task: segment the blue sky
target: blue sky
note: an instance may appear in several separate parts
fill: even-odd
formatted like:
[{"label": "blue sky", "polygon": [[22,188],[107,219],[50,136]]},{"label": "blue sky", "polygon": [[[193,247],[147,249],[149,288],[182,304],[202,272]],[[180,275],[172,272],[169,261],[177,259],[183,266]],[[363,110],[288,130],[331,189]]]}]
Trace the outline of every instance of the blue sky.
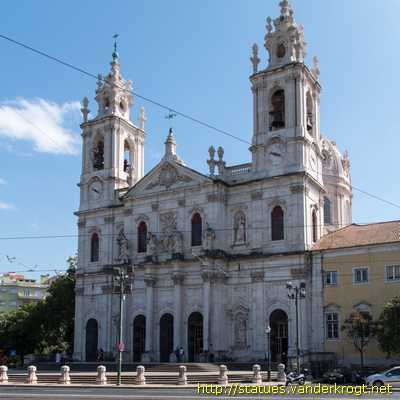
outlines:
[{"label": "blue sky", "polygon": [[[123,76],[132,80],[136,92],[204,120],[249,141],[252,133],[252,101],[248,77],[251,73],[250,52],[254,41],[259,45],[262,65],[266,65],[267,55],[263,47],[266,17],[279,15],[278,0],[171,0],[123,1],[116,3],[101,0],[84,2],[72,0],[65,2],[21,0],[2,4],[0,33],[31,45],[95,73],[108,72],[114,32],[120,33],[119,52]],[[0,272],[23,269],[36,265],[38,270],[62,268],[67,257],[76,251],[76,220],[72,212],[78,208],[80,165],[79,101],[86,95],[90,100],[89,108],[96,110],[93,98],[96,81],[0,39],[0,50],[2,54],[0,105],[0,237],[48,235],[72,235],[68,238],[0,240]],[[398,18],[400,2],[393,0],[292,0],[296,20],[305,27],[309,63],[314,54],[320,59],[322,92],[321,103],[321,125],[323,134],[337,141],[340,149],[349,151],[353,184],[357,187],[400,204],[396,175],[399,144],[398,96],[400,92],[398,68],[400,57],[397,47],[400,37]],[[205,172],[208,146],[223,145],[227,163],[247,162],[250,157],[247,146],[178,117],[173,121],[180,156],[193,168]],[[160,159],[169,125],[163,110],[135,98],[131,119],[136,120],[141,104],[146,108],[148,133],[145,149],[145,167],[147,171]],[[368,222],[398,218],[399,209],[354,191],[353,213],[355,222]],[[21,264],[8,262],[3,254],[16,257]]]}]

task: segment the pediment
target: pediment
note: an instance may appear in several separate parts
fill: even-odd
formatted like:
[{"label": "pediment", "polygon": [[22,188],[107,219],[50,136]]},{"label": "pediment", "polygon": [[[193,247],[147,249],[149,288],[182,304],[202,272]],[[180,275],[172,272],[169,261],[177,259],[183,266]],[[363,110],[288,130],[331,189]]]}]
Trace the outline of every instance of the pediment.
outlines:
[{"label": "pediment", "polygon": [[208,181],[212,182],[212,180],[206,176],[183,165],[170,161],[163,161],[154,168],[126,193],[125,197],[131,197],[139,195],[143,195],[171,190],[176,190],[182,187],[196,186],[200,183]]}]

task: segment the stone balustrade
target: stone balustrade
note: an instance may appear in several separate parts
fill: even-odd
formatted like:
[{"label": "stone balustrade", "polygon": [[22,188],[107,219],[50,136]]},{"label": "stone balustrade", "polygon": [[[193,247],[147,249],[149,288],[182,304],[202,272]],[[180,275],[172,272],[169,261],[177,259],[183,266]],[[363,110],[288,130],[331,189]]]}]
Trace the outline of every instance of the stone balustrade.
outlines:
[{"label": "stone balustrade", "polygon": [[7,376],[8,367],[6,366],[0,366],[0,384],[4,383],[8,383],[8,374]]},{"label": "stone balustrade", "polygon": [[145,385],[146,383],[145,373],[145,369],[144,366],[137,366],[137,372],[135,382],[136,385]]},{"label": "stone balustrade", "polygon": [[220,365],[219,368],[218,384],[221,385],[227,385],[228,383],[228,377],[227,372],[228,370],[226,365]]},{"label": "stone balustrade", "polygon": [[32,366],[28,366],[27,373],[28,371],[28,375],[27,378],[26,383],[31,384],[37,384],[37,377],[36,373],[37,369],[36,366],[30,365]]},{"label": "stone balustrade", "polygon": [[180,367],[179,365],[179,373],[178,380],[177,384],[180,385],[187,385],[187,370],[186,366],[181,365]]},{"label": "stone balustrade", "polygon": [[106,367],[104,366],[99,366],[98,365],[97,370],[96,384],[101,385],[106,385],[107,383],[106,371]]},{"label": "stone balustrade", "polygon": [[70,367],[65,365],[62,365],[60,369],[60,376],[59,383],[62,384],[69,384],[71,383],[70,374],[69,376],[70,371]]},{"label": "stone balustrade", "polygon": [[256,364],[253,366],[253,370],[252,383],[259,384],[263,383],[262,382],[261,368],[260,365]]}]

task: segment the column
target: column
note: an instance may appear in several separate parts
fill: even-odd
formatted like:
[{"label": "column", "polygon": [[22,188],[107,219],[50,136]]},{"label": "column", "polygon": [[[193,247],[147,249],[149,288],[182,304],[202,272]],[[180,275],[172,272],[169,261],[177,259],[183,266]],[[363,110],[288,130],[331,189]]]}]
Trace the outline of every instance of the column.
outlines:
[{"label": "column", "polygon": [[149,358],[143,361],[150,361],[151,357],[152,357],[153,345],[152,341],[153,337],[153,312],[154,296],[154,292],[155,278],[151,276],[145,276],[144,280],[146,287],[145,293],[146,299],[146,326],[145,349],[145,353],[144,357]]},{"label": "column", "polygon": [[209,343],[210,321],[210,286],[211,272],[206,270],[202,272],[203,286],[203,352],[209,351]]},{"label": "column", "polygon": [[173,349],[175,349],[179,346],[183,346],[182,335],[182,283],[184,279],[184,274],[175,273],[172,277],[174,284],[174,332]]},{"label": "column", "polygon": [[253,271],[251,274],[252,285],[253,291],[253,303],[252,307],[253,311],[252,325],[253,331],[253,352],[260,352],[260,358],[265,353],[266,349],[266,337],[265,330],[266,326],[264,308],[264,271]]}]

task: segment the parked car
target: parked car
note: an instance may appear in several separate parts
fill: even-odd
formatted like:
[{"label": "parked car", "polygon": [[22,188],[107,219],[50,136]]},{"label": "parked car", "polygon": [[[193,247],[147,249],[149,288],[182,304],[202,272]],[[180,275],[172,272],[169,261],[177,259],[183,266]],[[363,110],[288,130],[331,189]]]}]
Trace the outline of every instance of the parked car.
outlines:
[{"label": "parked car", "polygon": [[369,386],[374,386],[391,385],[395,387],[400,387],[400,365],[395,367],[381,373],[373,374],[367,377],[366,380],[366,384]]},{"label": "parked car", "polygon": [[361,376],[358,372],[348,368],[342,367],[340,368],[336,368],[323,374],[322,381],[323,383],[338,384],[360,384],[364,382]]}]

